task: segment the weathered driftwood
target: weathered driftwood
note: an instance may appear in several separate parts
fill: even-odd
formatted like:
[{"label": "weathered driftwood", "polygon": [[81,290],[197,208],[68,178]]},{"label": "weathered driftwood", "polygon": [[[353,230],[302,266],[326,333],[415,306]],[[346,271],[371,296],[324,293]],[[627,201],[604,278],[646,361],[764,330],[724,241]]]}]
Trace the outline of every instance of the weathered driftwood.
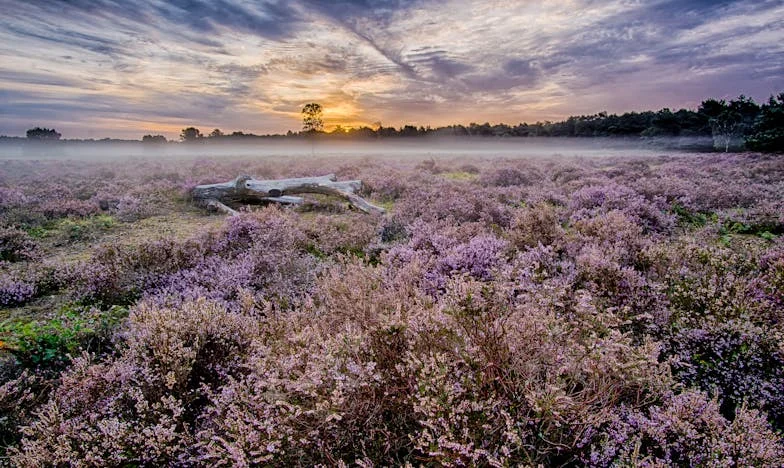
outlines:
[{"label": "weathered driftwood", "polygon": [[213,199],[208,199],[203,201],[204,206],[210,210],[219,211],[232,216],[238,215],[240,213],[235,210],[217,200]]},{"label": "weathered driftwood", "polygon": [[228,205],[257,202],[270,202],[286,204],[300,204],[304,202],[303,198],[292,195],[307,193],[336,196],[348,201],[351,205],[364,212],[374,214],[384,213],[384,209],[368,202],[354,193],[361,189],[361,180],[339,181],[333,173],[325,176],[271,180],[257,180],[247,175],[241,175],[231,181],[214,184],[196,186],[192,191],[193,200],[208,208],[226,213],[234,216],[238,212]]}]

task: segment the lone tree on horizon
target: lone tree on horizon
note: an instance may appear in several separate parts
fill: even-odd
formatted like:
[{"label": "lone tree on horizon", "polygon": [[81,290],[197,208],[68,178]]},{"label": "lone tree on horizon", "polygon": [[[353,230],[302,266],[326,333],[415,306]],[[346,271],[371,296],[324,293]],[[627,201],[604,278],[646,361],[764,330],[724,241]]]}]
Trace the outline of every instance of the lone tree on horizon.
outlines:
[{"label": "lone tree on horizon", "polygon": [[321,105],[317,103],[308,103],[302,108],[303,126],[303,131],[308,133],[319,132],[323,130],[323,121],[322,119],[323,109]]},{"label": "lone tree on horizon", "polygon": [[31,140],[44,141],[58,140],[61,138],[61,134],[54,129],[43,128],[39,127],[35,127],[35,128],[27,130],[26,135],[27,139]]},{"label": "lone tree on horizon", "polygon": [[199,139],[203,138],[203,136],[200,131],[200,130],[194,127],[189,127],[182,130],[180,136],[181,140],[186,142],[195,141]]}]

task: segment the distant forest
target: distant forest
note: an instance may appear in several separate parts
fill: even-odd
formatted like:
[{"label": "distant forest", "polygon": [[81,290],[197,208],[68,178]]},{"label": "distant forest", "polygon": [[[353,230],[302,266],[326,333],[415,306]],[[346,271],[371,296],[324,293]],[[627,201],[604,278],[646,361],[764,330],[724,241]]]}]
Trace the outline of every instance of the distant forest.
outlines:
[{"label": "distant forest", "polygon": [[[399,128],[388,127],[378,124],[373,127],[346,128],[339,126],[328,132],[322,130],[321,105],[310,103],[303,109],[304,130],[285,134],[259,135],[238,131],[227,134],[217,128],[205,135],[197,127],[189,127],[182,130],[180,141],[187,143],[230,141],[264,138],[288,139],[305,138],[352,140],[422,137],[579,137],[700,137],[711,138],[716,149],[724,151],[740,149],[775,152],[784,152],[784,92],[760,105],[744,95],[730,101],[711,99],[704,101],[697,110],[683,109],[675,111],[665,108],[658,111],[628,112],[620,115],[603,112],[591,115],[573,116],[558,122],[521,123],[516,125],[487,123],[438,127],[405,125]],[[53,129],[35,128],[27,132],[27,140],[45,141],[60,140],[60,134]],[[160,144],[169,142],[163,135],[145,135],[141,141],[150,144]],[[124,140],[103,139],[98,141],[116,142]],[[6,140],[19,140],[16,138],[0,137]]]}]

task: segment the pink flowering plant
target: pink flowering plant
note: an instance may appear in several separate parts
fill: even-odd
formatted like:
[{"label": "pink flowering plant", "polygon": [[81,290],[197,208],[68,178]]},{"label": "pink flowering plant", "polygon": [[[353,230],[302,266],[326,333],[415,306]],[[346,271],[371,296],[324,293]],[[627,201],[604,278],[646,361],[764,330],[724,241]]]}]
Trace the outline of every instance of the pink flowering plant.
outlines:
[{"label": "pink flowering plant", "polygon": [[[0,417],[1,464],[16,466],[287,466],[291,465],[574,466],[781,466],[784,462],[784,217],[784,158],[751,154],[674,155],[594,158],[410,158],[396,161],[355,156],[276,160],[235,158],[133,161],[8,161],[0,175]],[[385,215],[365,215],[337,200],[313,195],[302,207],[251,206],[228,218],[194,207],[187,191],[195,185],[229,180],[244,172],[267,178],[323,175],[326,171],[364,182],[360,195],[386,208]]]}]

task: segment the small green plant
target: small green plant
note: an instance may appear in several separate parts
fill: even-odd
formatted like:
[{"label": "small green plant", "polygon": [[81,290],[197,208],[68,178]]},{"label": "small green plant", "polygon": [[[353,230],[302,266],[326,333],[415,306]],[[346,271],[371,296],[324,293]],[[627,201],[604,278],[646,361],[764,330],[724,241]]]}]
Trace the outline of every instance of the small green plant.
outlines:
[{"label": "small green plant", "polygon": [[73,305],[67,305],[62,307],[56,316],[50,320],[19,322],[6,321],[0,324],[0,334],[3,335],[2,347],[11,351],[24,367],[37,367],[58,368],[70,362],[70,357],[84,349],[99,349],[105,345],[110,331],[118,325],[128,314],[128,310],[122,307],[114,306],[105,311]]},{"label": "small green plant", "polygon": [[450,180],[461,181],[469,181],[476,180],[479,176],[476,174],[463,171],[452,171],[450,172],[446,172],[442,174],[443,177]]},{"label": "small green plant", "polygon": [[310,254],[319,259],[323,259],[327,257],[327,254],[321,250],[318,246],[312,243],[308,243],[305,247],[305,251]]},{"label": "small green plant", "polygon": [[718,220],[718,216],[714,213],[708,212],[693,212],[677,203],[672,204],[672,212],[678,216],[679,221],[683,224],[694,227],[702,227],[711,222],[715,222]]},{"label": "small green plant", "polygon": [[49,230],[41,226],[35,226],[24,229],[32,238],[36,239],[40,239],[45,238],[49,234]]},{"label": "small green plant", "polygon": [[49,221],[40,225],[29,227],[25,229],[31,238],[37,239],[52,238],[66,243],[87,240],[93,238],[99,233],[107,231],[113,228],[117,222],[114,217],[104,214],[85,218],[66,218]]},{"label": "small green plant", "polygon": [[64,219],[58,223],[57,228],[63,238],[69,241],[78,241],[86,239],[93,236],[97,232],[105,231],[113,227],[116,223],[113,217],[108,215],[98,215],[98,216],[82,219]]},{"label": "small green plant", "polygon": [[382,201],[378,200],[374,200],[373,203],[383,208],[390,213],[393,209],[396,202],[389,200]]},{"label": "small green plant", "polygon": [[779,236],[770,230],[776,228],[765,224],[750,224],[729,219],[719,226],[719,233],[722,239],[729,238],[734,234],[749,235],[756,236],[769,241],[774,240]]}]

